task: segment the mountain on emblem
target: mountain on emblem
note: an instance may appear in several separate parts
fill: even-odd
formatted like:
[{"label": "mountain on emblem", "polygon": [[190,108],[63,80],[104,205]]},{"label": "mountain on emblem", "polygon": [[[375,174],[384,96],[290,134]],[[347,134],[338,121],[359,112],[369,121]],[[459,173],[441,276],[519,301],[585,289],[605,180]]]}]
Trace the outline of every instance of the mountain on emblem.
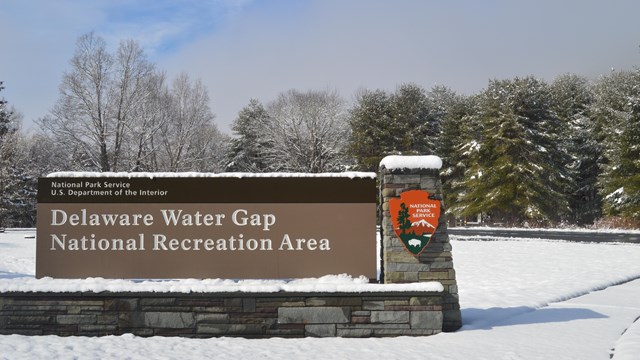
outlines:
[{"label": "mountain on emblem", "polygon": [[423,219],[412,223],[412,227],[429,227],[435,229],[434,225],[430,224],[430,223]]},{"label": "mountain on emblem", "polygon": [[392,222],[395,233],[408,251],[414,255],[418,255],[426,248],[438,226],[441,210],[441,205],[439,200],[430,199],[428,191],[418,190],[412,190],[401,193],[400,198],[391,199],[389,203]]}]

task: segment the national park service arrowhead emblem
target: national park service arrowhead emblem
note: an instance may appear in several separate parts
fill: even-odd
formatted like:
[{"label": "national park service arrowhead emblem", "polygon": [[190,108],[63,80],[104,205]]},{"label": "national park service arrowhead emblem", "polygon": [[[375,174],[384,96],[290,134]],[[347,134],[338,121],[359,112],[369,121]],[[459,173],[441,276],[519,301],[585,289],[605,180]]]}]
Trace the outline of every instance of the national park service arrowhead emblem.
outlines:
[{"label": "national park service arrowhead emblem", "polygon": [[412,190],[401,193],[400,198],[390,199],[389,204],[392,223],[395,233],[408,251],[414,255],[419,255],[426,247],[429,243],[438,225],[441,209],[441,202],[438,200],[430,199],[428,191],[418,190]]}]

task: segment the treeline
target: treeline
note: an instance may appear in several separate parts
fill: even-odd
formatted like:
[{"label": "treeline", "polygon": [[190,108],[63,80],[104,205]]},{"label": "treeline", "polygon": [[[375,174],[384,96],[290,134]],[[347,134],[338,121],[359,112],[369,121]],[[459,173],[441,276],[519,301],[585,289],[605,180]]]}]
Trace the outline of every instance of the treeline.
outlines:
[{"label": "treeline", "polygon": [[335,171],[350,170],[377,171],[381,157],[392,154],[438,154],[443,160],[442,174],[446,205],[451,216],[476,220],[479,216],[487,223],[522,226],[589,225],[603,218],[612,226],[636,227],[640,226],[640,70],[614,72],[593,82],[579,76],[570,74],[560,76],[551,83],[532,77],[490,81],[485,90],[469,96],[460,95],[443,86],[436,86],[428,91],[415,84],[400,85],[394,93],[381,90],[360,92],[350,107],[329,91],[287,92],[265,106],[253,99],[234,122],[236,138],[232,139],[228,169],[239,171]]},{"label": "treeline", "polygon": [[616,226],[640,226],[640,70],[612,72],[593,82],[573,74],[562,75],[550,83],[533,77],[493,80],[479,94],[461,95],[441,85],[428,90],[414,84],[400,84],[395,91],[369,90],[359,91],[351,104],[334,91],[287,91],[270,101],[250,100],[233,122],[233,138],[221,133],[215,125],[206,87],[184,74],[170,80],[148,60],[136,41],[122,41],[115,52],[109,53],[105,41],[92,33],[79,38],[69,71],[63,75],[58,100],[48,115],[38,121],[39,131],[30,137],[19,131],[20,115],[0,104],[0,226],[33,226],[35,219],[36,177],[55,171],[74,171],[329,172],[351,170],[376,171],[382,157],[392,154],[438,154],[443,160],[442,176],[447,210],[450,216],[511,225],[548,226],[562,224],[588,225],[603,219]]}]

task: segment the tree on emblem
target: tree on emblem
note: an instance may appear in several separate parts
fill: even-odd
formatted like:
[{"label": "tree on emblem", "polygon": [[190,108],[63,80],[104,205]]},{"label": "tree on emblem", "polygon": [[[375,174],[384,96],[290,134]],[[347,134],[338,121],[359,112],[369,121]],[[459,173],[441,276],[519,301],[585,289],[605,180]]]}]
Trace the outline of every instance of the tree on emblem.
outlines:
[{"label": "tree on emblem", "polygon": [[400,209],[398,213],[398,219],[397,217],[398,225],[399,227],[402,232],[402,234],[406,234],[406,230],[410,229],[411,227],[411,223],[409,219],[409,211],[404,202],[400,204]]}]

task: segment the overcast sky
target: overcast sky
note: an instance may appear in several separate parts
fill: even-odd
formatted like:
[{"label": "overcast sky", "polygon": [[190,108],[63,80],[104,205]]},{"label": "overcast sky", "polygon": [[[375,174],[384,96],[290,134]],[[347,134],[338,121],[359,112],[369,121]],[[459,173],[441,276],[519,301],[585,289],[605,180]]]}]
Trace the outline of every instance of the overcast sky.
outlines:
[{"label": "overcast sky", "polygon": [[209,90],[212,108],[221,131],[230,132],[229,125],[252,97],[267,103],[286,90],[337,89],[347,101],[352,101],[355,92],[363,88],[393,90],[401,83],[414,82],[428,89],[435,85],[445,85],[460,93],[471,94],[485,88],[489,79],[532,75],[551,81],[558,75],[569,72],[594,79],[615,69],[632,69],[640,64],[640,0],[538,0],[534,1],[498,0],[203,0],[196,1],[158,0],[0,0],[0,77],[6,88],[0,95],[24,115],[25,128],[30,128],[33,120],[44,116],[55,103],[62,74],[67,71],[78,37],[92,31],[105,39],[110,47],[115,48],[121,39],[135,39],[142,45],[150,59],[171,77],[181,72],[202,80]]}]

